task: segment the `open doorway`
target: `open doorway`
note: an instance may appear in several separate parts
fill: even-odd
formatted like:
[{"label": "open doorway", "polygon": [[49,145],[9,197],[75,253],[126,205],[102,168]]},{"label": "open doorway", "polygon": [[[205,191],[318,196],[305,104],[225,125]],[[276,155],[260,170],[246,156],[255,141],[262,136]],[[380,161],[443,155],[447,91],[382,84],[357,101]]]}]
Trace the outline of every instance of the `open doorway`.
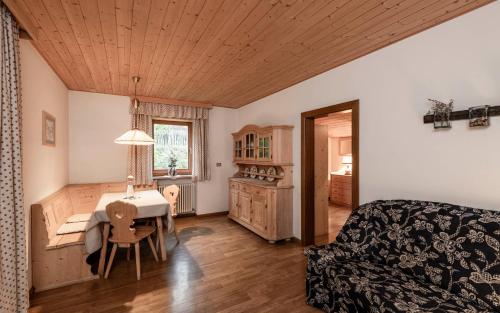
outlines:
[{"label": "open doorway", "polygon": [[352,209],[359,205],[359,154],[359,100],[348,102],[302,113],[302,237],[303,245],[316,244],[325,244],[333,241],[350,214]]},{"label": "open doorway", "polygon": [[325,244],[334,241],[338,233],[346,221],[352,210],[352,109],[328,114],[327,116],[315,118],[314,136],[315,156],[314,169],[315,175],[315,244]]}]

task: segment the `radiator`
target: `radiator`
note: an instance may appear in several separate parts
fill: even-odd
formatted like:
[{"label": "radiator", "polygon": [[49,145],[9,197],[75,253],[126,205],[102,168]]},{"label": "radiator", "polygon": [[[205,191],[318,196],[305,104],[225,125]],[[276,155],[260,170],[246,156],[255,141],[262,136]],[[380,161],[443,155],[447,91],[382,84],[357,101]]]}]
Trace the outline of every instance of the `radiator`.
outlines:
[{"label": "radiator", "polygon": [[[191,182],[187,183],[178,183],[176,184],[180,189],[177,202],[177,212],[172,212],[174,216],[177,215],[193,214],[196,213],[196,184]],[[165,187],[166,187],[175,183],[168,183],[164,184],[158,185],[158,191],[162,194]]]}]

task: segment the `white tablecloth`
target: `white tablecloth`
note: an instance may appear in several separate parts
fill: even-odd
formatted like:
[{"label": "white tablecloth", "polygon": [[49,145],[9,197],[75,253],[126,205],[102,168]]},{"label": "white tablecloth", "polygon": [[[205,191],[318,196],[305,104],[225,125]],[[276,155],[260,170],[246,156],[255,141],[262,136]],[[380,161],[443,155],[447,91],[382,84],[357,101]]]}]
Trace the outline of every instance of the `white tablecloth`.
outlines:
[{"label": "white tablecloth", "polygon": [[156,190],[149,190],[145,191],[141,191],[135,192],[135,199],[131,200],[125,198],[127,193],[104,193],[101,197],[94,212],[96,219],[100,222],[110,222],[106,212],[106,205],[115,201],[121,201],[133,204],[137,207],[138,211],[137,218],[141,218],[161,216],[165,215],[167,213],[168,203],[164,197]]},{"label": "white tablecloth", "polygon": [[[104,193],[101,197],[89,222],[87,228],[85,240],[86,245],[86,249],[89,254],[94,252],[101,248],[102,244],[102,234],[99,227],[96,227],[102,222],[110,222],[106,212],[106,205],[115,201],[121,201],[133,204],[137,207],[138,211],[137,218],[142,218],[162,216],[166,215],[169,211],[169,205],[165,198],[156,190],[148,190],[135,192],[135,199],[125,199],[126,193]],[[169,229],[170,227],[170,214],[168,214],[169,222]]]}]

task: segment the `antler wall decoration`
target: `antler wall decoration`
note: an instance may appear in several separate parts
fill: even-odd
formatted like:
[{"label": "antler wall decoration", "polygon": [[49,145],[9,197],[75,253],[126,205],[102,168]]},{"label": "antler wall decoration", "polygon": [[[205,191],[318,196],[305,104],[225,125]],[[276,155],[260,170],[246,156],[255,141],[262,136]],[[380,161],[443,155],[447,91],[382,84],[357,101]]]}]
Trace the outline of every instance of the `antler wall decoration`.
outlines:
[{"label": "antler wall decoration", "polygon": [[423,120],[424,124],[434,123],[434,128],[451,128],[451,121],[460,120],[469,120],[469,127],[483,127],[489,125],[489,116],[500,116],[500,105],[496,106],[480,106],[472,107],[466,110],[453,111],[453,99],[448,104],[437,100],[427,99],[433,103],[433,107],[424,115]]},{"label": "antler wall decoration", "polygon": [[434,129],[447,128],[451,128],[450,116],[452,112],[453,108],[453,104],[454,100],[452,98],[448,104],[437,100],[427,99],[433,103],[433,107],[427,114],[433,114],[434,118]]}]

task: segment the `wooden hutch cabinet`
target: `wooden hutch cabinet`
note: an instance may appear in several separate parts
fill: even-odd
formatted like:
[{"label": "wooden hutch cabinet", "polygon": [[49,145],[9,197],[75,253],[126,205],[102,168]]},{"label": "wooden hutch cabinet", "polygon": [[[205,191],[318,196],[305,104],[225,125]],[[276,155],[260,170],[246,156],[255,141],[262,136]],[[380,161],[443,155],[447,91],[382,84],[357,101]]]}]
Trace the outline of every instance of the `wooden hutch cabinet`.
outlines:
[{"label": "wooden hutch cabinet", "polygon": [[292,132],[293,126],[275,126],[261,127],[254,125],[247,125],[238,132],[233,134],[233,161],[238,167],[238,171],[229,180],[229,218],[239,223],[272,243],[282,239],[289,239],[293,236],[292,229],[292,199],[293,195],[292,166]]}]

